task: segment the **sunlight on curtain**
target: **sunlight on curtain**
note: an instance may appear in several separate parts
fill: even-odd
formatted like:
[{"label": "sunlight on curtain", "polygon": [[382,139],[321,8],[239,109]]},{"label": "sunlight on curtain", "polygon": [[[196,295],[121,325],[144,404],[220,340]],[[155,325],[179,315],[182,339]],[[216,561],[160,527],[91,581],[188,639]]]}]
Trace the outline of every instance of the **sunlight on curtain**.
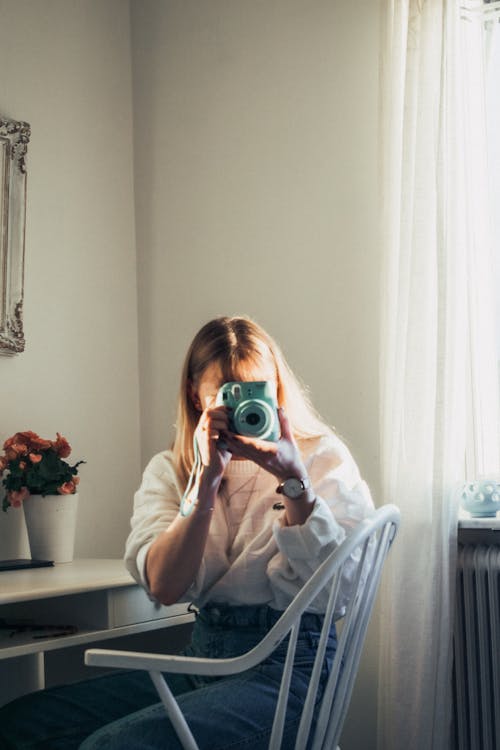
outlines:
[{"label": "sunlight on curtain", "polygon": [[467,434],[466,469],[468,479],[498,470],[499,453],[498,438],[498,403],[494,403],[498,393],[498,369],[496,297],[498,293],[495,287],[495,253],[499,252],[494,242],[499,193],[495,195],[495,184],[498,178],[494,169],[496,143],[498,132],[494,135],[488,131],[498,115],[496,98],[500,99],[498,76],[491,67],[498,55],[499,23],[491,21],[485,24],[481,16],[471,17],[463,14],[460,30],[460,47],[458,79],[462,94],[461,116],[463,125],[461,153],[464,167],[462,188],[465,198],[467,211],[463,224],[468,250],[469,363],[469,398],[468,411],[470,424]]},{"label": "sunlight on curtain", "polygon": [[458,3],[450,0],[384,0],[382,63],[381,177],[383,262],[382,277],[381,415],[382,479],[384,502],[394,502],[401,508],[403,524],[384,578],[381,601],[378,746],[380,750],[441,750],[448,747],[451,707],[452,632],[459,486],[468,477],[498,470],[498,406],[490,213],[485,136],[483,37],[473,22],[465,34]]},{"label": "sunlight on curtain", "polygon": [[[497,349],[499,392],[500,390],[500,208],[500,156],[500,83],[499,79],[500,69],[500,2],[495,23],[490,23],[486,37],[487,120],[488,124],[488,163],[491,188],[490,193],[490,201],[496,208],[492,211],[493,229],[493,251],[496,268],[495,288],[496,293]],[[500,430],[500,410],[499,408],[498,423]]]}]

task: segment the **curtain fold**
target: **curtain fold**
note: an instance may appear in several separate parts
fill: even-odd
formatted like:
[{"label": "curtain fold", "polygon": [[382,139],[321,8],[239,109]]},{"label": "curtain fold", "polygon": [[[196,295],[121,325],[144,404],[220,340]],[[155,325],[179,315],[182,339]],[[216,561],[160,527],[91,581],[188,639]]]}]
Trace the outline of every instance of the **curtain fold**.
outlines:
[{"label": "curtain fold", "polygon": [[381,633],[379,679],[378,750],[442,750],[449,746],[451,715],[452,641],[459,490],[465,478],[498,469],[498,387],[494,337],[494,298],[488,200],[483,196],[488,183],[484,133],[484,109],[471,111],[472,79],[479,99],[484,88],[470,63],[479,49],[469,48],[467,60],[462,57],[472,35],[465,36],[457,2],[446,0],[384,0],[381,78],[381,184],[382,248],[381,415],[382,484],[384,501],[398,504],[402,512],[402,528],[386,568],[381,595]]}]

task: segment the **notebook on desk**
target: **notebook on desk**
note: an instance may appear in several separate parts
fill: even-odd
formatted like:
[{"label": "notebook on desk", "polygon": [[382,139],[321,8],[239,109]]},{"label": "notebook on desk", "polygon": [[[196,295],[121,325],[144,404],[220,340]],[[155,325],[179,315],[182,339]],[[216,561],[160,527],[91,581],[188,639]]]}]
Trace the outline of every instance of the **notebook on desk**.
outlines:
[{"label": "notebook on desk", "polygon": [[5,571],[34,568],[54,566],[54,562],[45,560],[23,559],[11,559],[9,560],[0,560],[0,572]]}]

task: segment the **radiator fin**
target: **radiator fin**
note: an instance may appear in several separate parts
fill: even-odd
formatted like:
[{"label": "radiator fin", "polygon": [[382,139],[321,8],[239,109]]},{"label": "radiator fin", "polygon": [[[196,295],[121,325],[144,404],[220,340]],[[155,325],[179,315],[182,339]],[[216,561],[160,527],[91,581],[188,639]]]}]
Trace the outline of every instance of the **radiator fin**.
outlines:
[{"label": "radiator fin", "polygon": [[454,702],[455,742],[457,750],[500,750],[500,744],[500,549],[500,545],[468,544],[459,546],[457,572],[456,611],[454,638]]}]

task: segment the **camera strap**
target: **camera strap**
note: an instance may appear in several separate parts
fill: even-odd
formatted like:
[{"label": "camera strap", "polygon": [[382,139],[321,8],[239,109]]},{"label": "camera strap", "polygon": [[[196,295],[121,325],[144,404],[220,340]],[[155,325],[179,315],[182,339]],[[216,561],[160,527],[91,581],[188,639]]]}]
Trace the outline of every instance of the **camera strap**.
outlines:
[{"label": "camera strap", "polygon": [[199,477],[202,464],[196,434],[193,439],[194,459],[193,465],[185,491],[181,500],[180,511],[181,516],[186,517],[190,515],[196,505],[195,501],[189,499],[189,495],[195,485],[196,481]]}]

